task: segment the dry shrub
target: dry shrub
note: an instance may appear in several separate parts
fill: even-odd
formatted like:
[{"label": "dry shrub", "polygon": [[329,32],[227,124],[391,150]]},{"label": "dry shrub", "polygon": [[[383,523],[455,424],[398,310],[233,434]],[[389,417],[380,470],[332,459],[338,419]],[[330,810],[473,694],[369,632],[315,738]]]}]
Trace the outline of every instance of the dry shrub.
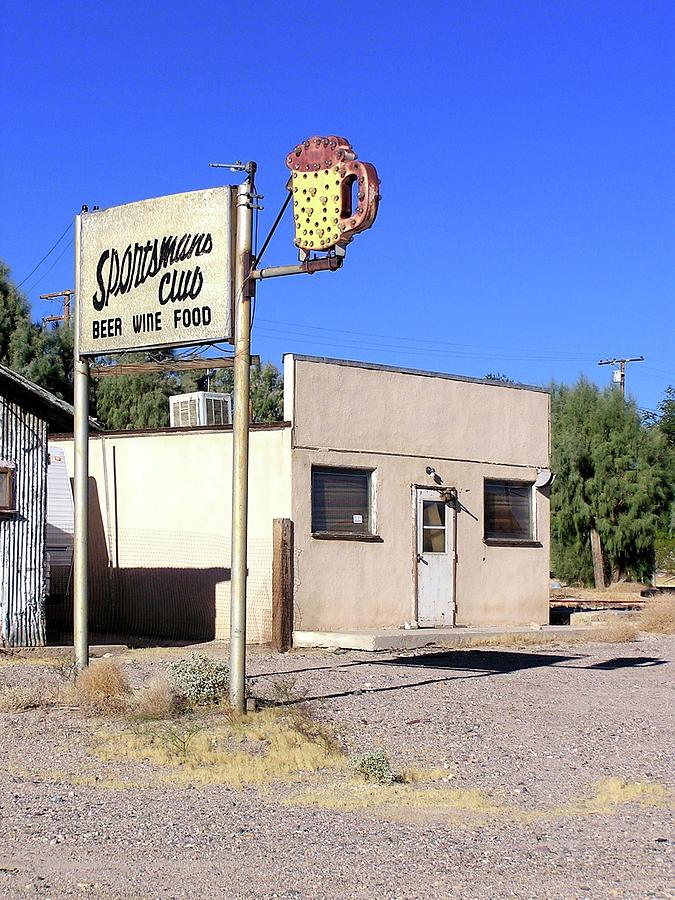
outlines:
[{"label": "dry shrub", "polygon": [[641,631],[659,634],[675,634],[675,597],[656,597],[647,601],[643,610],[637,618],[637,625]]},{"label": "dry shrub", "polygon": [[119,714],[127,709],[131,698],[131,691],[127,678],[118,662],[113,659],[100,659],[92,662],[89,666],[78,673],[72,691],[72,699],[86,715],[104,715]]},{"label": "dry shrub", "polygon": [[16,712],[53,705],[57,700],[55,693],[43,685],[28,687],[17,686],[11,687],[4,687],[0,692],[0,712]]},{"label": "dry shrub", "polygon": [[151,720],[162,720],[185,712],[185,705],[184,698],[176,691],[167,678],[159,676],[151,681],[144,687],[134,694],[131,712],[136,718]]},{"label": "dry shrub", "polygon": [[638,632],[634,622],[616,620],[598,627],[589,634],[589,640],[606,643],[622,643],[636,641]]}]

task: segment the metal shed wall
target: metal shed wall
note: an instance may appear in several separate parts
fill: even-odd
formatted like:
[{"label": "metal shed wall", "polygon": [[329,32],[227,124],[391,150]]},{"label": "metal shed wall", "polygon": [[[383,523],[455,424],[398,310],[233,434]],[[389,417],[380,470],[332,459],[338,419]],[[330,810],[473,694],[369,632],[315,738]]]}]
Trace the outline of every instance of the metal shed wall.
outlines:
[{"label": "metal shed wall", "polygon": [[45,644],[45,537],[47,481],[47,421],[29,405],[21,405],[8,397],[0,395],[0,458],[16,463],[15,484],[15,513],[0,516],[0,642],[10,646],[40,646]]}]

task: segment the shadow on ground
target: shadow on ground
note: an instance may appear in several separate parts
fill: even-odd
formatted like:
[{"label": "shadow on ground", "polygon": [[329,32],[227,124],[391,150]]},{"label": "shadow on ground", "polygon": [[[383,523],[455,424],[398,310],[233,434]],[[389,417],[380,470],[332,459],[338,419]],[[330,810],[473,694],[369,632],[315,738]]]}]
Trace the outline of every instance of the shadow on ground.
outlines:
[{"label": "shadow on ground", "polygon": [[293,703],[334,699],[367,693],[377,694],[458,680],[506,675],[527,669],[556,667],[576,669],[581,672],[591,670],[604,670],[609,671],[631,667],[645,667],[663,664],[665,660],[648,656],[618,657],[610,660],[583,665],[584,655],[556,654],[493,650],[460,650],[423,653],[412,656],[402,656],[386,659],[369,658],[364,660],[350,661],[333,666],[309,667],[270,673],[259,673],[255,676],[260,679],[289,676],[321,670],[334,670],[372,666],[380,666],[411,670],[411,675],[417,675],[413,681],[366,688],[358,686],[348,689],[302,697]]}]

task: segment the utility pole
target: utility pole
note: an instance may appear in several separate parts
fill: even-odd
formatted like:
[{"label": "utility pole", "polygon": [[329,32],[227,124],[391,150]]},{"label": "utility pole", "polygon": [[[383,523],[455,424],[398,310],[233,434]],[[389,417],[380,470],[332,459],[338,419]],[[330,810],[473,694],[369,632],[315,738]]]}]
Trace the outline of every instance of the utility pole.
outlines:
[{"label": "utility pole", "polygon": [[63,297],[63,314],[60,316],[51,315],[44,318],[42,323],[58,322],[62,321],[66,327],[70,327],[71,313],[71,299],[74,294],[74,290],[68,289],[63,291],[40,295],[40,299],[46,300],[50,300]]},{"label": "utility pole", "polygon": [[253,265],[253,209],[257,200],[254,181],[257,163],[249,162],[243,167],[248,177],[237,189],[236,202],[236,235],[234,301],[235,327],[233,445],[231,587],[230,646],[230,703],[237,712],[245,713],[247,550],[248,475],[249,459],[251,304],[255,283],[250,275]]},{"label": "utility pole", "polygon": [[[81,670],[89,665],[89,640],[88,617],[89,586],[88,567],[89,560],[88,537],[89,407],[89,360],[80,356],[81,331],[80,327],[81,311],[78,304],[78,313],[75,318],[74,365],[74,504],[75,518],[73,567],[74,643],[76,669]],[[79,214],[75,220],[75,287],[80,290],[80,254],[82,222]]]},{"label": "utility pole", "polygon": [[627,363],[632,362],[644,361],[644,356],[632,358],[612,358],[598,361],[598,365],[619,365],[619,370],[617,370],[619,375],[618,379],[620,386],[620,390],[622,399],[625,399],[625,367]]}]

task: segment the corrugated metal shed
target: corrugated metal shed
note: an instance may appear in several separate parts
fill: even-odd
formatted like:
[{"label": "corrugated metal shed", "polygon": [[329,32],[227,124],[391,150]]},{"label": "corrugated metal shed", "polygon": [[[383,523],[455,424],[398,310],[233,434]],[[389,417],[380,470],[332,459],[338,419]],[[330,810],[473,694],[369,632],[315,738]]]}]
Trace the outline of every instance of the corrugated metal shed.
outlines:
[{"label": "corrugated metal shed", "polygon": [[47,446],[48,428],[71,428],[73,419],[73,407],[4,366],[0,366],[0,463],[11,482],[12,508],[0,511],[0,643],[11,646],[37,646],[45,643],[45,537],[47,490]]}]

